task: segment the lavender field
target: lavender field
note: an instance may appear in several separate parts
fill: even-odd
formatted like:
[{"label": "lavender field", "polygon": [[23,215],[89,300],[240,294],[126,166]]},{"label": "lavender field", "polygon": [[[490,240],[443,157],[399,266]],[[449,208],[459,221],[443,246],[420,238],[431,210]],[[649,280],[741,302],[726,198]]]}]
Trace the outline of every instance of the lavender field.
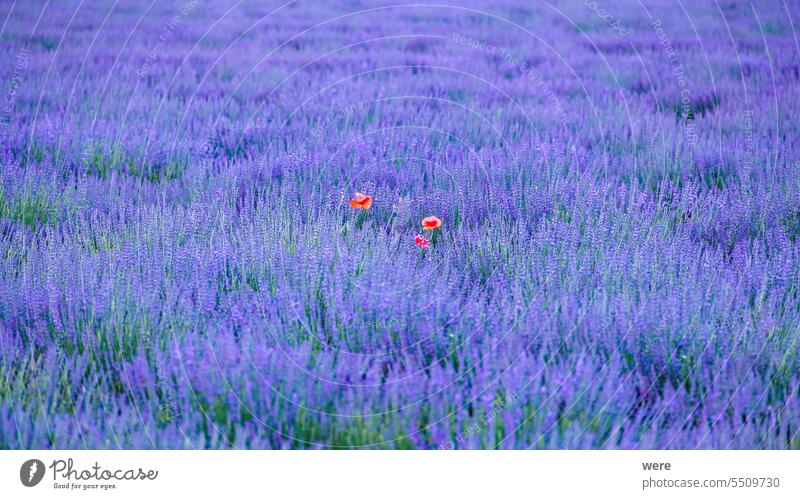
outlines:
[{"label": "lavender field", "polygon": [[416,5],[386,1],[0,1],[0,253],[0,449],[78,448],[696,449],[800,449],[800,13],[800,4],[787,0],[685,2],[681,0],[507,0]]}]

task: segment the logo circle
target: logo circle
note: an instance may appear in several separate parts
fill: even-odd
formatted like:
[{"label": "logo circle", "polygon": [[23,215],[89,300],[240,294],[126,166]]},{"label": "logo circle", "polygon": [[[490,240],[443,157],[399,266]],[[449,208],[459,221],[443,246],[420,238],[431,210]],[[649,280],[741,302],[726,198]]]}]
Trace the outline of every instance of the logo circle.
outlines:
[{"label": "logo circle", "polygon": [[43,478],[45,473],[45,466],[43,462],[37,459],[31,459],[24,462],[20,469],[20,479],[23,485],[27,487],[33,487],[39,484]]}]

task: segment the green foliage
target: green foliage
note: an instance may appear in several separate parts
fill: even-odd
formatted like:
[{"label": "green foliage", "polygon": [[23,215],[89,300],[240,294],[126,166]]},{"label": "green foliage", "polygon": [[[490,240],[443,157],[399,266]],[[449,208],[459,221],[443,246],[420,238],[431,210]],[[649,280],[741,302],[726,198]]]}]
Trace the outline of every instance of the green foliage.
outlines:
[{"label": "green foliage", "polygon": [[3,187],[0,187],[0,217],[23,223],[32,228],[53,223],[56,221],[59,206],[57,202],[51,202],[48,198],[46,191],[42,188],[38,189],[35,193],[26,192],[22,193],[17,193],[12,196],[7,196]]}]

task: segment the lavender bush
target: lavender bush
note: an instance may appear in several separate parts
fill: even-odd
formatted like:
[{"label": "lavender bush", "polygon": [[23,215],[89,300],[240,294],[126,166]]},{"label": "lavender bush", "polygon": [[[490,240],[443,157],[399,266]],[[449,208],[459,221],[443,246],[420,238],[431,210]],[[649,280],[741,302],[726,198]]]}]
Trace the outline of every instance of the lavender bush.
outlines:
[{"label": "lavender bush", "polygon": [[[515,0],[410,6],[387,2],[281,2],[180,0],[152,2],[2,2],[0,81],[0,231],[0,448],[535,448],[800,448],[800,185],[798,4],[781,0],[749,2],[530,2]],[[357,191],[372,198],[369,209],[350,206]],[[442,227],[423,231],[421,220],[437,216]]]}]

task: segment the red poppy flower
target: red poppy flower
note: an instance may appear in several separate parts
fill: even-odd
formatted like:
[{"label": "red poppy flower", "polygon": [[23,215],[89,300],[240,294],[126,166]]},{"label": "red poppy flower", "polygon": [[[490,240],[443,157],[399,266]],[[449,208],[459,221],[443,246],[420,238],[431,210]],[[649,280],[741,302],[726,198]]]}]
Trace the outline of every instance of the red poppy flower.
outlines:
[{"label": "red poppy flower", "polygon": [[429,241],[423,236],[421,234],[417,234],[415,238],[415,244],[421,248],[425,249],[429,246]]},{"label": "red poppy flower", "polygon": [[349,203],[352,207],[366,210],[370,208],[372,204],[372,200],[371,196],[365,195],[359,192],[357,192],[354,199],[349,200]]},{"label": "red poppy flower", "polygon": [[431,230],[439,228],[442,226],[442,221],[438,217],[434,216],[430,216],[422,219],[423,230]]}]

